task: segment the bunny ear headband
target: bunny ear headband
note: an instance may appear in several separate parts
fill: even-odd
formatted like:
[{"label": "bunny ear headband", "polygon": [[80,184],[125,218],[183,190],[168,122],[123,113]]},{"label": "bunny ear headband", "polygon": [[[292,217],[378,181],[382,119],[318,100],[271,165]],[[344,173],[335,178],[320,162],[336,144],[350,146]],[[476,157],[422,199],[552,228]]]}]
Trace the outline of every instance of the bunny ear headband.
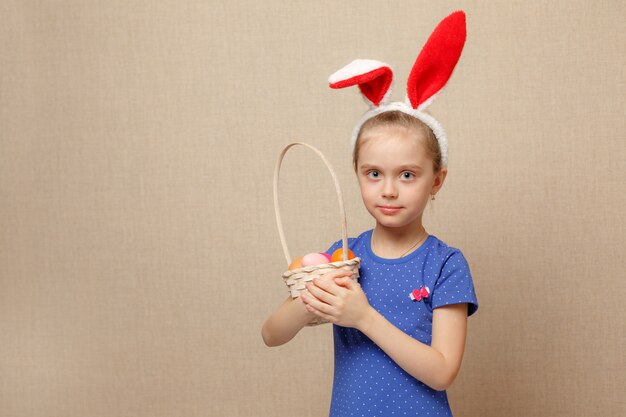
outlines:
[{"label": "bunny ear headband", "polygon": [[407,96],[405,102],[390,102],[393,73],[388,65],[380,61],[360,59],[354,61],[330,76],[329,81],[330,87],[336,89],[357,85],[370,110],[363,115],[354,130],[351,141],[353,148],[361,127],[368,119],[384,112],[397,110],[415,117],[431,128],[438,141],[441,152],[443,166],[447,166],[447,139],[441,125],[429,114],[424,111],[441,91],[449,79],[460,57],[466,38],[465,12],[457,11],[442,20],[432,33],[416,60],[410,73],[407,83]]}]

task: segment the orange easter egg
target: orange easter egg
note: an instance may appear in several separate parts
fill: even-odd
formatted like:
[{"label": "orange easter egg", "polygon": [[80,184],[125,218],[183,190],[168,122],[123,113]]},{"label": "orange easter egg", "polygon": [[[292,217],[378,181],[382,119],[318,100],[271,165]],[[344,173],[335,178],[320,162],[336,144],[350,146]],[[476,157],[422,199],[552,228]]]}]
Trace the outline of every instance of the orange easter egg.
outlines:
[{"label": "orange easter egg", "polygon": [[295,259],[294,259],[289,266],[288,270],[294,270],[302,267],[302,257],[300,257]]},{"label": "orange easter egg", "polygon": [[[339,248],[333,252],[331,259],[332,262],[339,262],[344,260],[343,257],[343,248]],[[352,259],[356,257],[352,251],[348,249],[348,259]]]}]

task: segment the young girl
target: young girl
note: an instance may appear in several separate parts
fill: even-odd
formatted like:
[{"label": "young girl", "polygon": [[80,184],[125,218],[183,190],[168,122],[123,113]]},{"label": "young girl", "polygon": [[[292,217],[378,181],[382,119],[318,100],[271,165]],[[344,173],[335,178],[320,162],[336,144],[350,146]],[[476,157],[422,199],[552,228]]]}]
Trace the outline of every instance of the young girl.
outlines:
[{"label": "young girl", "polygon": [[[440,23],[415,63],[409,82],[407,103],[387,103],[391,72],[387,65],[374,61],[356,61],[331,76],[331,88],[357,85],[372,107],[355,128],[353,162],[364,205],[375,221],[374,228],[349,241],[349,247],[361,260],[358,284],[350,277],[351,272],[341,270],[329,273],[309,283],[299,298],[288,298],[264,323],[261,336],[269,347],[289,342],[312,318],[321,317],[333,323],[335,366],[330,416],[452,416],[445,391],[454,380],[461,366],[467,332],[467,318],[477,310],[478,304],[468,264],[460,251],[447,245],[424,229],[422,218],[426,206],[442,187],[447,174],[447,149],[445,136],[438,122],[423,110],[446,83],[460,55],[465,39],[465,15],[457,11]],[[437,70],[441,74],[442,61],[431,62],[432,52],[445,49],[454,62],[446,75],[435,82],[423,76]],[[426,93],[415,93],[412,83],[428,87]],[[342,246],[339,240],[328,249],[329,254]],[[461,40],[449,40],[460,33]],[[429,52],[426,60],[421,59],[425,51]]]}]

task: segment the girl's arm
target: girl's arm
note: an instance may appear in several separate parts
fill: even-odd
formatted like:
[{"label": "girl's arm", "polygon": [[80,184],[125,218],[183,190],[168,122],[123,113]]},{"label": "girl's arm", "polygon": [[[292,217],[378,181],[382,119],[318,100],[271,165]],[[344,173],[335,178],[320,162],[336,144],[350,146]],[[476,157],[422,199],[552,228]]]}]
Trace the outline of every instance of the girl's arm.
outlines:
[{"label": "girl's arm", "polygon": [[414,377],[435,390],[445,390],[452,384],[461,366],[465,344],[467,329],[467,304],[456,304],[438,308],[433,311],[433,330],[431,346],[422,343],[403,332],[388,321],[370,305],[359,284],[347,278],[333,280],[317,279],[314,285],[306,284],[309,292],[301,297],[306,305],[307,310],[338,325],[357,328],[375,343],[404,370]]},{"label": "girl's arm", "polygon": [[278,346],[286,343],[292,339],[301,329],[315,317],[315,315],[307,311],[300,297],[294,299],[290,295],[264,323],[262,329],[262,336],[265,344],[270,347]]},{"label": "girl's arm", "polygon": [[[308,311],[304,305],[301,297],[296,298],[288,297],[278,308],[265,322],[262,328],[262,336],[266,345],[271,347],[281,345],[288,342],[305,326],[316,317],[314,313]],[[344,270],[337,270],[325,275],[326,279],[331,279],[350,276],[353,272]],[[303,295],[309,291],[303,291]]]},{"label": "girl's arm", "polygon": [[433,331],[431,347],[422,343],[403,332],[388,321],[379,313],[371,307],[359,329],[384,351],[402,368],[411,375],[433,389],[441,391],[447,389],[455,379],[460,369],[464,351],[467,329],[467,304],[456,304],[437,308],[433,312]]}]

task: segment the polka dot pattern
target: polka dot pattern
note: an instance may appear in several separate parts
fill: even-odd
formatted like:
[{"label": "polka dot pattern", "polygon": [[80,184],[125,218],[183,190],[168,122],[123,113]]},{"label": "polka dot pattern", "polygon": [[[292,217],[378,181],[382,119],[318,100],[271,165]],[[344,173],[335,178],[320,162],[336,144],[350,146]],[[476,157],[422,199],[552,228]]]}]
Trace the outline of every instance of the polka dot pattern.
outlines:
[{"label": "polka dot pattern", "polygon": [[[371,305],[391,323],[420,342],[431,345],[433,309],[446,305],[468,303],[468,316],[472,314],[479,308],[468,264],[460,250],[450,247],[432,235],[415,251],[400,259],[385,259],[374,254],[370,246],[372,229],[357,237],[349,239],[349,247],[361,260],[359,281]],[[452,416],[446,392],[433,390],[404,371],[381,349],[362,333],[355,329],[333,325],[335,369],[330,413],[330,417],[423,416]],[[432,294],[420,302],[411,300],[409,295],[413,289],[428,286]],[[331,253],[342,245],[339,240],[326,252]]]}]

